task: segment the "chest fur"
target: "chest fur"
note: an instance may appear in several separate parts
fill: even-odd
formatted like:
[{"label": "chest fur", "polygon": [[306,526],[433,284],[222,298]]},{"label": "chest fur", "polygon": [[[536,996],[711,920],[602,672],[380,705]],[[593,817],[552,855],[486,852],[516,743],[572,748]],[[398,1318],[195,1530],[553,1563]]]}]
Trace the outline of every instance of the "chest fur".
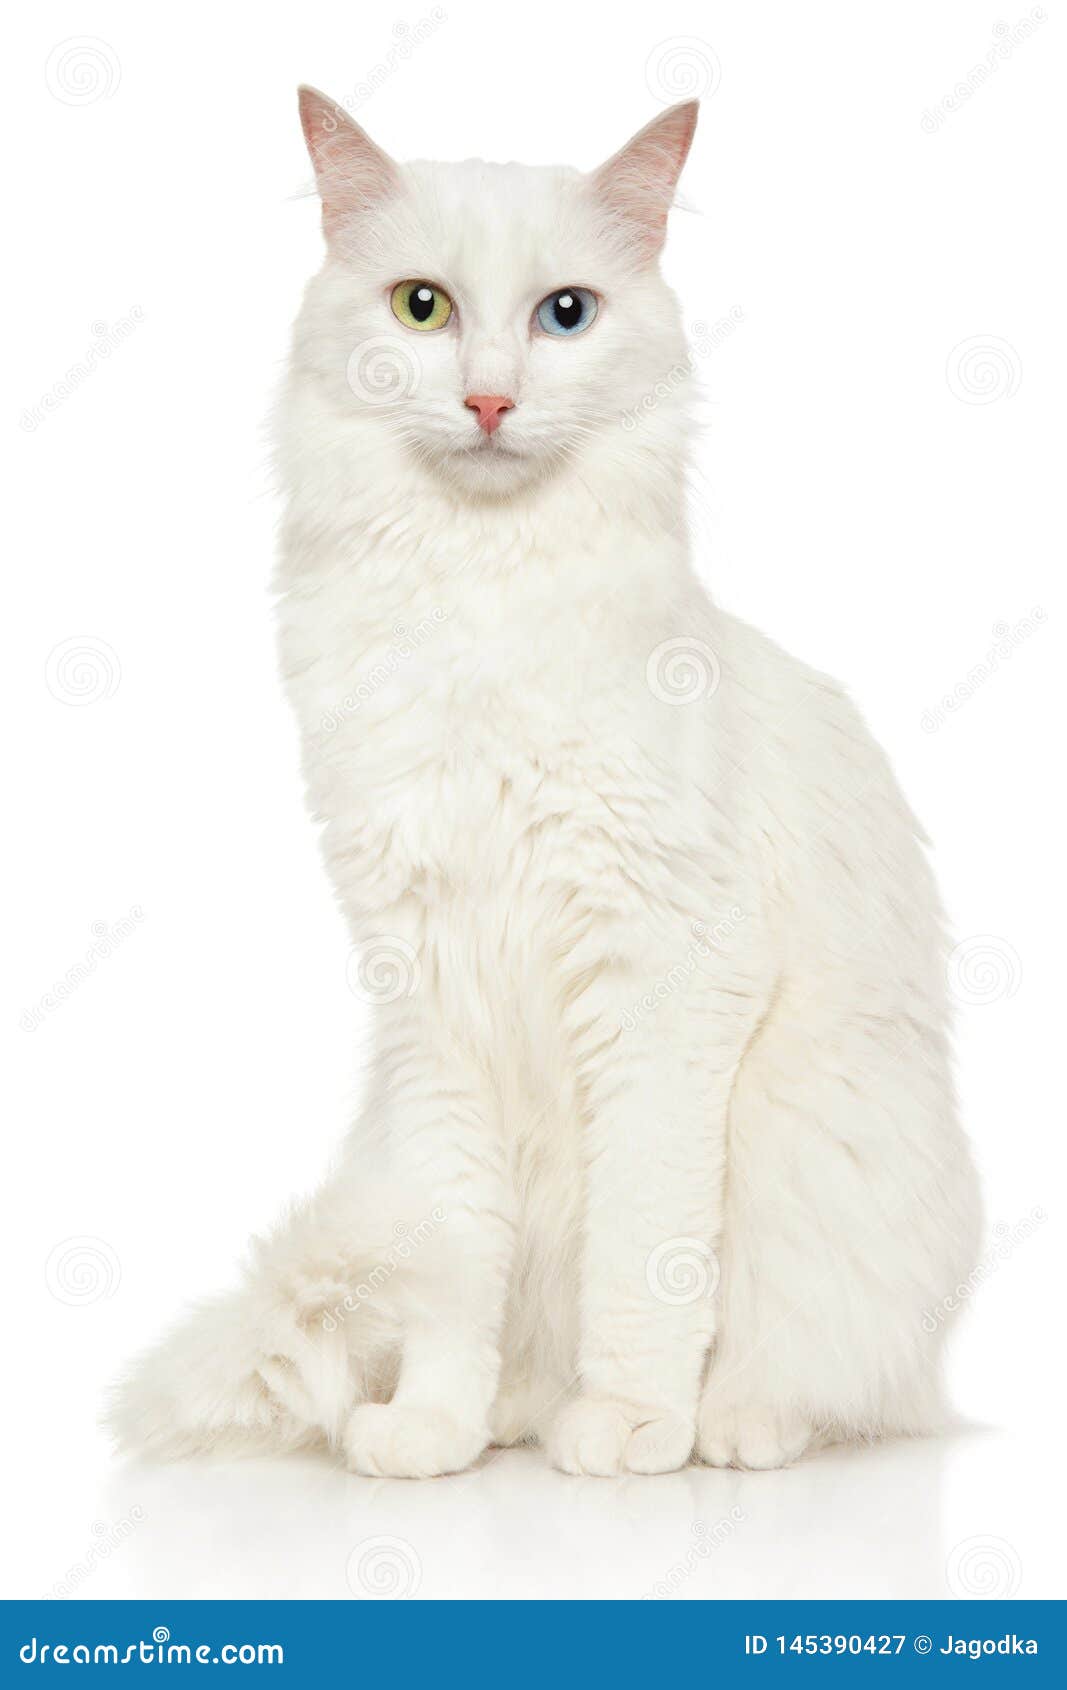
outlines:
[{"label": "chest fur", "polygon": [[283,662],[303,735],[305,767],[314,810],[377,856],[387,849],[424,870],[472,880],[499,871],[525,840],[532,850],[539,832],[603,825],[626,769],[632,781],[643,758],[661,760],[682,724],[649,693],[645,675],[650,617],[642,630],[613,592],[582,593],[557,582],[526,583],[513,574],[505,579],[404,586],[349,584],[289,595],[282,624]]}]

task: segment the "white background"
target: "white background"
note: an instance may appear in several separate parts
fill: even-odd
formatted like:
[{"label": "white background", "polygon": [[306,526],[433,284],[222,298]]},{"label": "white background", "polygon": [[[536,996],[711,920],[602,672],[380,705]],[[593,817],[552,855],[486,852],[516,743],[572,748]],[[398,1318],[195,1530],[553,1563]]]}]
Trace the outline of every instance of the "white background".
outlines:
[{"label": "white background", "polygon": [[[22,10],[8,52],[8,260],[9,449],[13,467],[3,674],[21,841],[6,877],[9,1059],[5,1441],[7,1596],[363,1596],[352,1550],[380,1535],[399,1540],[400,1585],[428,1595],[642,1595],[668,1579],[685,1596],[1053,1594],[1062,1539],[1062,1310],[1053,1290],[1063,1261],[1062,882],[1060,700],[1065,277],[1062,262],[1064,23],[1057,3],[983,82],[970,74],[1026,13],[962,3],[617,6],[448,0],[433,28],[430,4],[146,7],[87,0]],[[498,1455],[476,1473],[422,1485],[354,1479],[322,1460],[146,1469],[114,1461],[95,1421],[108,1380],[191,1296],[225,1284],[245,1238],[318,1177],[358,1088],[360,1008],[345,986],[346,943],[302,808],[294,731],[276,681],[268,585],[275,519],[262,432],[302,285],[321,254],[293,90],[304,79],[343,99],[397,156],[492,157],[593,166],[672,97],[709,89],[666,260],[689,326],[743,315],[699,367],[708,396],[696,453],[701,570],[720,600],[852,687],[930,834],[960,953],[959,1080],[1000,1252],[952,1353],[961,1430],[938,1443],[826,1454],[781,1474],[685,1473],[615,1482],[563,1478],[532,1452]],[[47,996],[87,955],[97,923],[111,932],[111,951],[53,1008]],[[1011,655],[987,661],[999,629]],[[89,651],[72,669],[65,641]]]}]

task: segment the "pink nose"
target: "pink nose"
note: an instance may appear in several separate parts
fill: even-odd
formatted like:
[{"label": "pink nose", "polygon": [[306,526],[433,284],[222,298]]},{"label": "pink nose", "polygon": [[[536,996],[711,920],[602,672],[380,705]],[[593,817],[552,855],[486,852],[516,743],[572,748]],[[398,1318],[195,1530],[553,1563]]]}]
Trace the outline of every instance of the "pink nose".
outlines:
[{"label": "pink nose", "polygon": [[510,398],[496,395],[470,395],[465,400],[466,407],[478,412],[478,425],[490,435],[499,427],[504,412],[514,407],[514,402]]}]

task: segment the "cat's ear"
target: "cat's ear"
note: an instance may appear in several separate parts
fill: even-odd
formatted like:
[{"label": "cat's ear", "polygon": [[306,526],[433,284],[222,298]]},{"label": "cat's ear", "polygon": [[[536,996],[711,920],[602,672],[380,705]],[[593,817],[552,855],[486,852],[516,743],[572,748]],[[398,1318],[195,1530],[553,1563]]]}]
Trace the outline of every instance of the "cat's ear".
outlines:
[{"label": "cat's ear", "polygon": [[673,200],[677,182],[691,146],[698,116],[698,101],[692,100],[673,106],[650,122],[592,174],[592,183],[599,199],[610,211],[633,225],[646,256],[651,257],[660,251],[666,234],[667,216]]},{"label": "cat's ear", "polygon": [[328,241],[345,219],[365,209],[396,190],[399,184],[398,170],[392,159],[380,149],[342,107],[312,87],[301,86],[298,92],[302,128],[315,173],[323,210],[323,222]]}]

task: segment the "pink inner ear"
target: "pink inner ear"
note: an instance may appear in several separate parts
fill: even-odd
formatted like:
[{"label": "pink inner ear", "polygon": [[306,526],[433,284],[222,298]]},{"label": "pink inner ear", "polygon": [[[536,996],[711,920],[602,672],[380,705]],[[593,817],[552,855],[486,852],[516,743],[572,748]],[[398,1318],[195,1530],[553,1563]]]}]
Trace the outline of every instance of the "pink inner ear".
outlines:
[{"label": "pink inner ear", "polygon": [[697,122],[698,102],[688,101],[671,108],[636,134],[622,149],[594,172],[593,181],[601,201],[614,212],[633,223],[643,233],[643,249],[652,255],[662,246],[668,214],[681,170],[688,155]]},{"label": "pink inner ear", "polygon": [[342,107],[317,90],[304,86],[299,89],[299,109],[304,136],[315,171],[317,184],[322,202],[324,224],[328,237],[342,219],[365,209],[394,190],[399,180],[396,164],[370,138]]}]

